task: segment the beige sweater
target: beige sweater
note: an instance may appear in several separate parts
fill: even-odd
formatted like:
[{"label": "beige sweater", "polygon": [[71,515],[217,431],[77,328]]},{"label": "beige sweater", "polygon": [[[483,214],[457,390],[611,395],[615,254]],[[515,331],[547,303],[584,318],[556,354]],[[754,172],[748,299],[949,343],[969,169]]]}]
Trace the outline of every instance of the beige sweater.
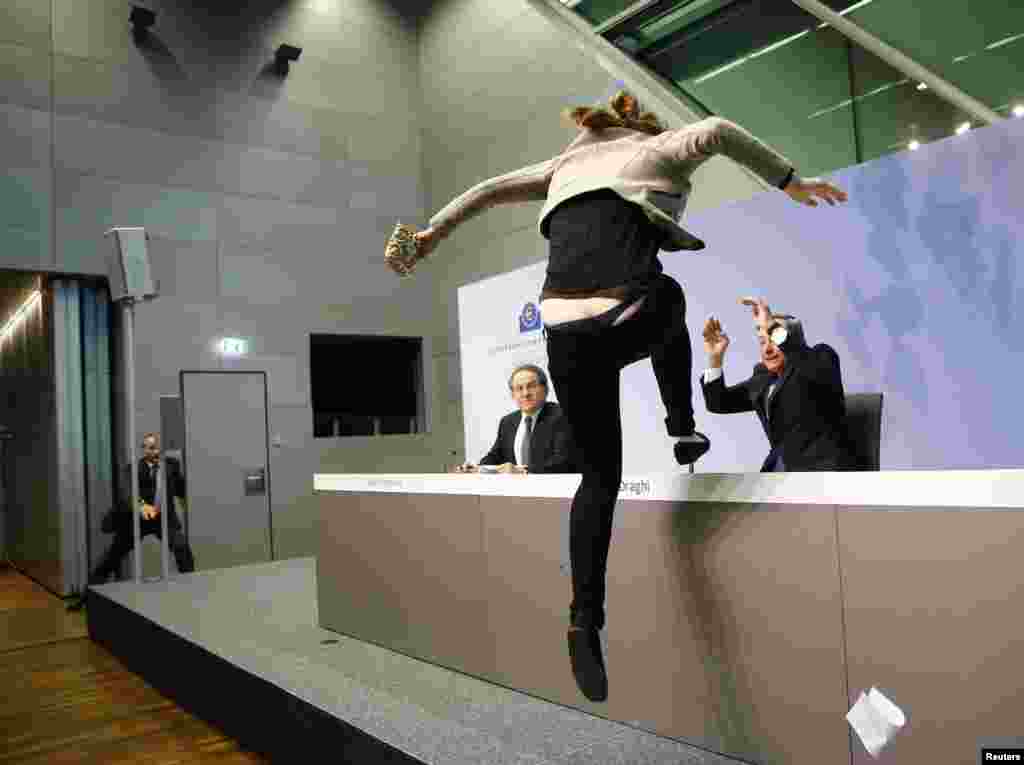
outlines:
[{"label": "beige sweater", "polygon": [[625,128],[610,128],[599,131],[584,129],[562,153],[552,159],[483,181],[460,195],[431,218],[430,222],[445,238],[459,224],[495,205],[507,203],[546,200],[537,223],[543,233],[545,219],[560,203],[580,194],[601,189],[610,189],[629,201],[640,205],[651,220],[666,232],[666,240],[661,249],[668,251],[702,249],[705,244],[678,224],[691,189],[689,178],[697,167],[716,154],[722,154],[748,168],[768,183],[776,186],[785,179],[792,167],[783,156],[734,123],[717,117],[712,117],[677,130],[666,131],[656,136]]}]

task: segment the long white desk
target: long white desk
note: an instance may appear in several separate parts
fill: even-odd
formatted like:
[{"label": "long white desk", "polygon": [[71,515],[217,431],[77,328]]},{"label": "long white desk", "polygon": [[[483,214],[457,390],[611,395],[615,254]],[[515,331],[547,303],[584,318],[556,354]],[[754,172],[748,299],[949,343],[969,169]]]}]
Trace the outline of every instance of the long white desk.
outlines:
[{"label": "long white desk", "polygon": [[455,475],[315,475],[314,488],[322,506],[317,599],[321,626],[571,706],[759,763],[872,762],[857,741],[851,746],[844,714],[862,690],[877,685],[908,713],[909,724],[888,751],[899,762],[975,762],[979,740],[1016,735],[1024,708],[1024,562],[1024,470],[922,472],[651,475],[626,477],[617,507],[609,560],[606,633],[610,696],[606,704],[590,704],[577,692],[569,667],[565,638],[569,601],[568,510],[579,476]]},{"label": "long white desk", "polygon": [[[1024,470],[900,471],[829,473],[662,474],[624,477],[619,498],[653,501],[708,502],[740,504],[773,504],[843,505],[853,507],[923,507],[1024,509]],[[440,494],[519,497],[572,498],[579,482],[579,475],[423,474],[314,474],[314,492],[333,492]]]}]

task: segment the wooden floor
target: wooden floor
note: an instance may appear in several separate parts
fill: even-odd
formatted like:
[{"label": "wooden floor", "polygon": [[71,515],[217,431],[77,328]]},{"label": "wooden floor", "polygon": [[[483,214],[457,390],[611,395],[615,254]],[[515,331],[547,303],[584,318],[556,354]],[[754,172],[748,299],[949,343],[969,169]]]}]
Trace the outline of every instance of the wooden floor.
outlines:
[{"label": "wooden floor", "polygon": [[0,568],[0,762],[33,765],[64,763],[94,763],[98,765],[216,763],[223,765],[268,762],[264,758],[240,749],[236,742],[184,711],[124,668],[114,656],[88,638],[84,613],[67,613],[63,601],[11,568]]}]

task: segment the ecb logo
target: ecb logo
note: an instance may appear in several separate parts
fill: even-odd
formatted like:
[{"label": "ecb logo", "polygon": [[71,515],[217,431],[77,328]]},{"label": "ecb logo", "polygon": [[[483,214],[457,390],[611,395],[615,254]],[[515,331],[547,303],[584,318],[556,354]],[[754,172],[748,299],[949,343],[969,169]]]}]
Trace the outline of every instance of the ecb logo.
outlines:
[{"label": "ecb logo", "polygon": [[536,305],[532,302],[526,302],[519,315],[519,331],[522,333],[540,329],[541,327],[541,315]]}]

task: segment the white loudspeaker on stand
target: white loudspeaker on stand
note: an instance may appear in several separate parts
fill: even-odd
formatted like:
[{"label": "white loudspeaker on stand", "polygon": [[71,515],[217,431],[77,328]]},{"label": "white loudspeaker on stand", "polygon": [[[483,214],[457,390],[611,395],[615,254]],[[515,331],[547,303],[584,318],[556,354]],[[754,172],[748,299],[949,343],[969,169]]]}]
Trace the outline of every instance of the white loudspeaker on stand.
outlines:
[{"label": "white loudspeaker on stand", "polygon": [[[134,316],[135,304],[157,298],[157,290],[152,277],[147,248],[148,235],[143,227],[114,227],[104,233],[111,247],[108,263],[108,275],[112,302],[121,304],[122,312],[123,373],[124,385],[124,443],[126,447],[130,489],[130,506],[132,510],[134,546],[134,580],[138,583],[142,578],[141,555],[141,522],[138,510],[139,492],[137,464],[138,456],[137,452],[134,335],[135,327]],[[161,514],[163,579],[169,580],[167,512]],[[161,470],[158,477],[161,482],[161,497],[166,496],[165,470]]]},{"label": "white loudspeaker on stand", "polygon": [[143,227],[114,227],[105,232],[112,249],[108,265],[108,274],[112,301],[117,302],[126,299],[141,301],[151,299],[157,296],[157,290],[153,280],[147,248],[148,236]]}]

